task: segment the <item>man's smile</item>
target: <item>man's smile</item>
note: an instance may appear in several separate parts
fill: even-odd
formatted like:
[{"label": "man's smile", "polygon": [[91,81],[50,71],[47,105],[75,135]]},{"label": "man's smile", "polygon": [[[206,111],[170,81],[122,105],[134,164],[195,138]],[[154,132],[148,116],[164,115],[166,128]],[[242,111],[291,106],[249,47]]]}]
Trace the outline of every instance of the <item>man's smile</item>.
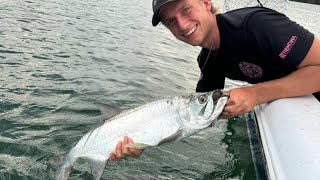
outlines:
[{"label": "man's smile", "polygon": [[196,30],[197,26],[196,24],[195,26],[190,29],[187,33],[183,34],[183,36],[188,37],[189,36]]}]

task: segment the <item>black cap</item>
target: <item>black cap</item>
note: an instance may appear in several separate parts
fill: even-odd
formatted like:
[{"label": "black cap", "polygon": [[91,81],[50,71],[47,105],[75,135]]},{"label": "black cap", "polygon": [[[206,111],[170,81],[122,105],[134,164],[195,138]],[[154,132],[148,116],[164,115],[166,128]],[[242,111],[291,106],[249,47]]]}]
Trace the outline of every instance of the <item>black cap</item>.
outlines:
[{"label": "black cap", "polygon": [[153,14],[152,22],[153,26],[155,26],[160,22],[159,13],[160,10],[162,6],[170,2],[171,2],[176,0],[153,0],[153,3],[152,3],[154,15]]}]

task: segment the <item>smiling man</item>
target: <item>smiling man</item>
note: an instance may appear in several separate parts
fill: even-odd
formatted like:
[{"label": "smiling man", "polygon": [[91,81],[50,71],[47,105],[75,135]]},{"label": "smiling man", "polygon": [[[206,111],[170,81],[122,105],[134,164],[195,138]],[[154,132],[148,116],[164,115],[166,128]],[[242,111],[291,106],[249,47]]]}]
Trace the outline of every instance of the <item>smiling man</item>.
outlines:
[{"label": "smiling man", "polygon": [[[215,37],[213,36],[217,36],[218,28],[216,25],[216,21],[214,15],[211,11],[211,1],[186,1],[184,4],[179,1],[165,1],[161,4],[160,0],[157,1],[158,5],[154,6],[155,13],[153,17],[152,22],[154,26],[158,24],[160,20],[172,33],[175,37],[182,41],[195,46],[199,46],[204,47],[210,49],[213,42],[211,42]],[[214,47],[217,48],[218,46]]]},{"label": "smiling man", "polygon": [[[244,81],[253,84],[251,87],[236,88],[224,93],[230,96],[230,97],[221,115],[222,118],[232,118],[244,114],[253,110],[256,105],[266,103],[277,99],[307,95],[314,93],[319,100],[320,82],[320,42],[318,38],[298,24],[294,22],[284,15],[271,9],[260,7],[251,7],[239,9],[219,14],[213,5],[210,0],[153,0],[153,10],[154,14],[152,20],[153,26],[157,26],[160,22],[171,31],[176,38],[184,42],[194,46],[199,46],[203,48],[198,57],[198,61],[201,72],[200,78],[196,90],[198,92],[205,92],[224,88],[225,77],[236,80]],[[116,154],[111,155],[113,160],[118,160],[126,156],[139,156],[142,152],[135,149],[126,148],[125,145],[133,142],[130,138],[126,137],[123,143],[120,141],[116,149]]]}]

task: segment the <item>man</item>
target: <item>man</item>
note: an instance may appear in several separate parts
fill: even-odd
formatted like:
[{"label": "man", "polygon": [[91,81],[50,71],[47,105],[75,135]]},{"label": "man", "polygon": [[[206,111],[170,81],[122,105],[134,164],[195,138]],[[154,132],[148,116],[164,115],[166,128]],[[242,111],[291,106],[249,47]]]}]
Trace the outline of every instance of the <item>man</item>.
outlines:
[{"label": "man", "polygon": [[[196,90],[199,92],[210,91],[216,89],[223,89],[225,77],[248,82],[254,85],[248,87],[236,88],[224,93],[230,96],[230,97],[221,115],[222,118],[232,118],[250,112],[257,105],[269,102],[277,99],[300,96],[315,93],[320,91],[320,40],[311,33],[289,19],[284,15],[270,9],[258,7],[245,8],[228,12],[223,14],[218,14],[210,0],[153,0],[153,9],[154,13],[152,21],[154,27],[160,22],[169,29],[176,38],[193,46],[200,46],[203,48],[199,55],[198,60],[199,66],[201,70],[201,75]],[[118,160],[126,156],[139,156],[141,151],[125,147],[126,144],[133,142],[131,138],[125,137],[124,141],[119,143],[116,148],[116,153],[112,155],[111,159]]]}]

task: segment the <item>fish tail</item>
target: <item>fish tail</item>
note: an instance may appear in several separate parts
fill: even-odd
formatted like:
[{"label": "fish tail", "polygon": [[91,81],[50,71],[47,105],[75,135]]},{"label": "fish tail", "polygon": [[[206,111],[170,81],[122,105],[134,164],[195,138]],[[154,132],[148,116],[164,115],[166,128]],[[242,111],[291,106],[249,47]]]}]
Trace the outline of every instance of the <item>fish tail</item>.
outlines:
[{"label": "fish tail", "polygon": [[101,177],[103,173],[109,158],[103,159],[105,158],[94,159],[87,157],[89,158],[84,157],[83,159],[84,159],[89,163],[92,173],[94,177],[94,180],[99,180]]},{"label": "fish tail", "polygon": [[73,164],[75,163],[70,163],[69,159],[64,155],[58,155],[49,160],[49,164],[57,168],[56,175],[56,180],[67,180],[70,174],[73,169]]},{"label": "fish tail", "polygon": [[110,157],[98,157],[84,156],[78,157],[80,156],[75,157],[68,155],[66,156],[62,155],[58,155],[49,160],[49,164],[57,168],[56,173],[56,180],[67,180],[69,176],[73,169],[73,167],[76,162],[79,158],[83,159],[89,163],[92,173],[94,177],[94,180],[99,180],[101,177],[103,173],[109,158]]},{"label": "fish tail", "polygon": [[56,180],[67,180],[73,168],[73,166],[71,165],[69,166],[60,166],[57,171],[56,174]]}]

